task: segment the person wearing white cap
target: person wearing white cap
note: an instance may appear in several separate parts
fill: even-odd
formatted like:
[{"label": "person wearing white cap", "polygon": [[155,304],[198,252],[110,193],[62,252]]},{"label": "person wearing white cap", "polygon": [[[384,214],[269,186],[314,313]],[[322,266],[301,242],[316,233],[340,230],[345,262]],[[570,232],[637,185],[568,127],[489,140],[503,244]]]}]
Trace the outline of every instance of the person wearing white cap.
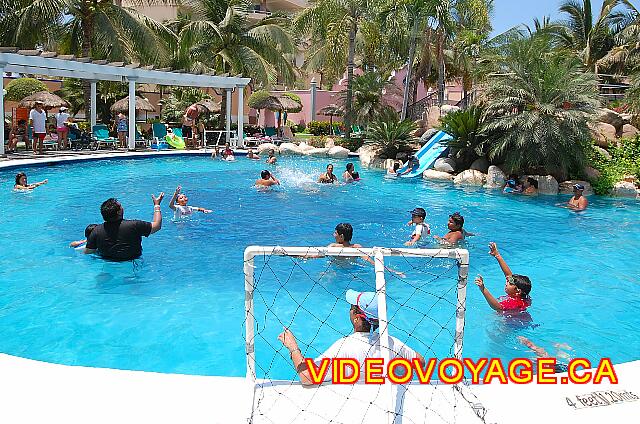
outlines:
[{"label": "person wearing white cap", "polygon": [[[373,292],[360,292],[349,289],[346,293],[346,300],[350,304],[349,317],[353,327],[353,333],[336,341],[323,353],[313,360],[318,366],[324,358],[351,358],[357,360],[363,373],[365,358],[383,358],[380,343],[380,336],[378,332],[378,313],[377,294]],[[292,332],[285,328],[278,338],[289,351],[293,365],[296,370],[303,385],[310,385],[314,384],[312,380],[303,355]],[[424,357],[395,337],[390,336],[389,347],[389,359],[402,358],[409,360],[417,358],[424,367]],[[324,376],[331,376],[330,366]]]},{"label": "person wearing white cap", "polygon": [[573,187],[573,192],[574,194],[570,200],[569,198],[568,205],[569,209],[577,211],[581,211],[586,209],[588,205],[588,200],[583,194],[585,187],[581,184],[575,184]]},{"label": "person wearing white cap", "polygon": [[69,129],[65,124],[67,123],[70,117],[66,107],[63,106],[59,108],[59,112],[54,115],[56,123],[56,131],[58,135],[58,146],[60,149],[64,149],[67,147],[68,133]]}]

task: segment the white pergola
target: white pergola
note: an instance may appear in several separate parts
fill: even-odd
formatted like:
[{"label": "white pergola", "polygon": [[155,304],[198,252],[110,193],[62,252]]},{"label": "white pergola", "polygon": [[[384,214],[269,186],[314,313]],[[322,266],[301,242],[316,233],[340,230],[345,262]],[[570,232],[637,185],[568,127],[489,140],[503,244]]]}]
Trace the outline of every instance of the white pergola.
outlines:
[{"label": "white pergola", "polygon": [[[151,66],[142,67],[138,64],[125,65],[121,62],[108,62],[104,60],[93,60],[89,58],[76,58],[70,55],[59,56],[54,53],[34,51],[18,51],[14,53],[0,52],[0,75],[4,76],[4,72],[10,72],[74,78],[89,80],[91,88],[91,113],[90,120],[92,129],[96,122],[96,81],[113,81],[128,83],[129,106],[128,146],[132,151],[135,147],[135,91],[136,83],[191,87],[213,88],[224,89],[226,96],[226,136],[229,143],[231,119],[232,92],[238,88],[237,120],[238,126],[237,135],[238,145],[243,146],[244,88],[250,83],[250,78],[219,76],[211,74],[192,74],[181,71],[173,71],[168,68],[155,69]],[[0,121],[0,155],[4,154],[4,92],[0,89],[0,109],[3,115]]]}]

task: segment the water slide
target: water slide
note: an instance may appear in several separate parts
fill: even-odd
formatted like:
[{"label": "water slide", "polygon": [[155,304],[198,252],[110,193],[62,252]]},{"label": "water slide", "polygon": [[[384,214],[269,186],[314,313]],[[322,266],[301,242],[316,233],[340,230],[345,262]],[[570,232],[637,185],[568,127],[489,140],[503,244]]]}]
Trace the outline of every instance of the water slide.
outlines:
[{"label": "water slide", "polygon": [[[419,160],[420,165],[419,165],[418,169],[406,174],[402,175],[402,177],[414,177],[419,176],[426,170],[433,166],[436,160],[440,157],[447,147],[445,142],[453,139],[450,135],[442,131],[438,131],[426,142],[415,155]],[[410,164],[409,160],[405,165],[398,170],[399,173],[405,172]]]}]

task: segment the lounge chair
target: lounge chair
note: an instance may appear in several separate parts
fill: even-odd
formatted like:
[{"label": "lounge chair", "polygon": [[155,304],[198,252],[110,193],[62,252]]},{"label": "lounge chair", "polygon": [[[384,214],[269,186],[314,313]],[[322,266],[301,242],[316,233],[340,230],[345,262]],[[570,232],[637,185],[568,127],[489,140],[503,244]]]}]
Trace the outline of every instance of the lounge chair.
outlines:
[{"label": "lounge chair", "polygon": [[96,142],[96,150],[100,149],[101,144],[111,145],[111,148],[117,148],[118,139],[109,136],[109,132],[107,126],[103,124],[100,124],[93,126],[92,131],[93,140]]},{"label": "lounge chair", "polygon": [[90,136],[88,133],[81,131],[78,127],[69,126],[68,139],[70,143],[71,149],[76,150],[80,150],[84,148],[92,149],[93,147],[92,141]]},{"label": "lounge chair", "polygon": [[352,134],[350,134],[357,137],[361,137],[363,134],[362,129],[357,125],[352,125]]},{"label": "lounge chair", "polygon": [[146,148],[148,148],[150,146],[150,142],[142,137],[142,136],[137,126],[136,125],[135,134],[135,145],[141,144]]},{"label": "lounge chair", "polygon": [[167,129],[165,125],[157,122],[152,124],[152,130],[153,140],[150,146],[151,147],[159,150],[164,149],[169,149],[168,143],[166,143],[165,138],[167,134]]}]

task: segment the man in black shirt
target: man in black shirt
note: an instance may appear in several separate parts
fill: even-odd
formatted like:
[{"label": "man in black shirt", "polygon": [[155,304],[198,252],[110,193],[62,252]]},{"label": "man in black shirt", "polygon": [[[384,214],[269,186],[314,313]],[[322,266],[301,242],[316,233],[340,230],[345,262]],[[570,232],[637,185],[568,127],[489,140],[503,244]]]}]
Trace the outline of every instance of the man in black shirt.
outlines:
[{"label": "man in black shirt", "polygon": [[160,230],[162,225],[162,217],[160,204],[164,196],[163,192],[156,198],[153,194],[154,211],[153,222],[149,222],[137,220],[123,220],[124,209],[116,199],[110,198],[101,204],[101,213],[105,222],[94,229],[88,238],[84,253],[88,254],[97,252],[104,258],[119,261],[124,261],[138,258],[142,253],[142,236],[146,237]]}]

